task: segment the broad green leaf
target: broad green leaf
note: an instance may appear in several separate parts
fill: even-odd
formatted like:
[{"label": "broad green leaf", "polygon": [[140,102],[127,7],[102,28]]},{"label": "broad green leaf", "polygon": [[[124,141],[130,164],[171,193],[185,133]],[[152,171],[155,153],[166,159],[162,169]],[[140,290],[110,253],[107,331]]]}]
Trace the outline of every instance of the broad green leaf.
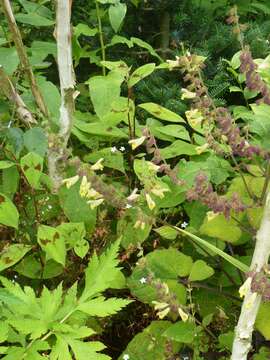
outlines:
[{"label": "broad green leaf", "polygon": [[7,161],[3,160],[4,161],[0,161],[0,170],[6,169],[11,167],[15,165],[15,163],[11,161]]},{"label": "broad green leaf", "polygon": [[197,153],[196,146],[192,144],[185,142],[181,140],[176,140],[169,146],[160,150],[160,155],[161,153],[162,158],[167,159],[183,155],[188,155],[192,156],[193,155],[197,155]]},{"label": "broad green leaf", "polygon": [[2,170],[2,183],[0,187],[0,191],[2,192],[11,199],[12,199],[18,188],[20,179],[20,175],[18,170],[17,167],[13,166]]},{"label": "broad green leaf", "polygon": [[19,60],[16,49],[15,47],[8,48],[4,47],[1,47],[0,50],[0,64],[3,68],[7,75],[12,75],[13,73],[17,68],[19,64]]},{"label": "broad green leaf", "polygon": [[124,4],[119,2],[114,5],[111,5],[109,8],[109,19],[112,27],[115,32],[117,33],[124,19],[126,14],[127,8],[126,4]]},{"label": "broad green leaf", "polygon": [[156,130],[157,130],[163,134],[168,135],[173,137],[182,139],[188,141],[190,141],[190,137],[188,132],[184,126],[182,125],[166,125],[168,126],[157,127]]},{"label": "broad green leaf", "polygon": [[63,186],[59,192],[59,197],[60,203],[66,217],[72,222],[78,223],[81,222],[85,223],[86,229],[91,233],[94,229],[96,221],[96,209],[91,209],[89,205],[87,204],[86,199],[82,198],[79,193],[80,186],[80,182],[78,182],[69,189]]},{"label": "broad green leaf", "polygon": [[133,72],[128,81],[128,87],[130,88],[132,87],[141,80],[150,75],[155,69],[155,63],[148,63],[150,64],[146,64],[138,68]]},{"label": "broad green leaf", "polygon": [[106,76],[95,76],[89,79],[88,83],[89,85],[90,96],[96,113],[99,118],[101,118],[109,112],[111,108],[113,102],[119,98],[120,94],[120,90],[121,84],[124,79],[122,78],[121,74],[116,71],[112,71]]},{"label": "broad green leaf", "polygon": [[179,343],[190,344],[194,341],[194,339],[196,332],[196,326],[194,323],[188,322],[179,321],[167,328],[165,332],[161,335],[163,336],[170,339],[171,340],[179,342]]},{"label": "broad green leaf", "polygon": [[98,29],[96,28],[91,28],[86,24],[80,23],[73,27],[74,31],[74,35],[77,37],[79,37],[81,35],[89,36],[91,37],[95,36],[98,32]]},{"label": "broad green leaf", "polygon": [[233,257],[229,255],[215,246],[199,237],[187,231],[182,229],[175,226],[172,227],[181,233],[189,237],[194,241],[209,250],[220,256],[237,268],[243,272],[245,272],[249,271],[249,267],[244,264]]},{"label": "broad green leaf", "polygon": [[37,27],[44,27],[51,26],[55,24],[55,22],[43,16],[41,16],[36,13],[30,13],[26,14],[22,13],[18,13],[15,17],[18,22],[25,24],[31,25]]},{"label": "broad green leaf", "polygon": [[201,281],[206,279],[210,277],[214,274],[214,269],[208,265],[207,265],[205,261],[201,260],[196,260],[198,261],[195,261],[191,269],[191,271],[189,275],[189,281]]},{"label": "broad green leaf", "polygon": [[0,331],[0,343],[6,342],[4,341],[7,340],[8,337],[9,327],[7,323],[2,321]]},{"label": "broad green leaf", "polygon": [[102,297],[102,296],[79,304],[78,309],[78,310],[83,312],[89,315],[89,316],[93,316],[104,317],[115,314],[120,311],[123,307],[127,306],[132,301],[116,298],[110,298],[106,300],[105,297]]},{"label": "broad green leaf", "polygon": [[162,237],[166,239],[173,240],[177,238],[178,232],[174,229],[166,225],[159,228],[153,230],[156,232]]},{"label": "broad green leaf", "polygon": [[27,180],[31,186],[35,189],[39,189],[40,182],[40,178],[42,173],[43,165],[43,158],[39,155],[33,152],[29,152],[28,154],[21,158],[20,163],[23,172]]},{"label": "broad green leaf", "polygon": [[45,252],[48,257],[48,259],[52,259],[64,266],[65,266],[66,252],[65,242],[63,237],[60,231],[55,228],[45,225],[40,225],[38,229],[38,242],[41,247]]},{"label": "broad green leaf", "polygon": [[83,259],[87,254],[89,250],[90,246],[89,247],[89,243],[86,239],[82,239],[78,241],[77,241],[74,247],[74,251],[76,254],[78,256]]},{"label": "broad green leaf", "polygon": [[91,123],[84,123],[77,121],[76,121],[74,125],[77,128],[82,131],[92,135],[95,135],[107,138],[128,138],[127,134],[126,134],[121,130],[115,126],[113,126],[113,127],[101,122]]},{"label": "broad green leaf", "polygon": [[254,229],[258,230],[260,226],[263,214],[263,208],[261,207],[257,207],[259,208],[249,208],[246,210],[247,214],[248,220],[250,224]]},{"label": "broad green leaf", "polygon": [[141,108],[145,110],[151,114],[159,119],[171,122],[184,122],[184,120],[182,117],[175,113],[157,104],[151,102],[149,103],[145,103],[138,105]]},{"label": "broad green leaf", "polygon": [[13,227],[17,229],[18,227],[19,215],[18,211],[16,207],[8,197],[2,193],[0,193],[0,224],[7,226]]},{"label": "broad green leaf", "polygon": [[[208,236],[232,243],[237,243],[242,235],[242,232],[236,221],[232,219],[226,219],[223,214],[216,214],[211,218],[206,216],[202,225],[200,228],[200,233]],[[226,231],[223,230],[226,229]]]},{"label": "broad green leaf", "polygon": [[4,248],[0,254],[0,271],[4,271],[3,270],[12,266],[22,259],[25,255],[26,253],[30,251],[32,247],[30,245],[18,244],[12,244]]},{"label": "broad green leaf", "polygon": [[45,134],[43,129],[38,127],[36,127],[29,130],[24,133],[24,142],[25,146],[29,152],[33,152],[41,156],[43,158],[47,150],[48,145],[47,138]]},{"label": "broad green leaf", "polygon": [[[118,360],[123,360],[125,355],[130,356],[126,359],[135,360],[165,360],[167,356],[167,343],[168,339],[163,336],[164,332],[171,326],[171,322],[167,321],[152,321],[151,324],[140,333],[135,336],[129,343],[127,347],[119,357]],[[173,352],[175,355],[178,353],[180,346],[173,342]]]},{"label": "broad green leaf", "polygon": [[117,170],[123,173],[125,173],[124,162],[123,153],[122,155],[121,151],[116,148],[116,151],[112,151],[115,149],[113,148],[104,148],[104,149],[97,151],[91,153],[91,154],[87,155],[84,157],[84,161],[94,163],[100,159],[101,158],[103,158],[103,166],[111,168]]},{"label": "broad green leaf", "polygon": [[32,55],[30,61],[31,59],[31,63],[40,63],[49,55],[53,55],[56,59],[57,51],[57,47],[55,42],[39,41],[36,40],[32,42],[31,47],[31,51]]},{"label": "broad green leaf", "polygon": [[57,123],[58,125],[60,112],[59,111],[61,103],[61,99],[59,91],[55,84],[51,82],[46,80],[44,77],[38,76],[37,79],[38,85],[40,89],[45,102],[47,106],[53,121],[56,125]]},{"label": "broad green leaf", "polygon": [[255,325],[256,329],[263,335],[266,340],[270,340],[270,303],[268,302],[261,304],[259,310],[256,320]]},{"label": "broad green leaf", "polygon": [[117,35],[114,35],[110,43],[110,45],[115,45],[121,43],[119,44],[124,44],[128,46],[128,48],[132,48],[133,46],[133,42],[125,37]]},{"label": "broad green leaf", "polygon": [[163,62],[162,58],[161,58],[153,48],[153,47],[146,42],[140,39],[135,37],[131,37],[130,39],[133,43],[134,44],[138,46],[146,49],[150,54],[158,59],[162,62]]}]

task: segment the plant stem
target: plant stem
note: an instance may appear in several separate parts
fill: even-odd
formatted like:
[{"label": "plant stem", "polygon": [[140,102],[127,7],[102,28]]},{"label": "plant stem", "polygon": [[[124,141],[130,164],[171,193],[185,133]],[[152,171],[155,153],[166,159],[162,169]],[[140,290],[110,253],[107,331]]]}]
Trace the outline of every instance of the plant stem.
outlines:
[{"label": "plant stem", "polygon": [[13,39],[21,64],[30,84],[31,90],[37,105],[43,114],[47,117],[49,116],[48,108],[45,103],[42,95],[38,86],[32,69],[22,39],[21,34],[16,22],[15,18],[13,14],[12,8],[9,0],[0,0],[8,23],[9,29]]},{"label": "plant stem", "polygon": [[[99,36],[101,48],[102,57],[102,61],[105,61],[106,59],[105,47],[104,42],[103,35],[102,24],[100,14],[100,10],[98,1],[97,0],[95,1],[96,7],[96,13],[98,21],[98,26]],[[106,74],[106,69],[104,65],[102,65],[102,73],[104,77]]]},{"label": "plant stem", "polygon": [[[246,360],[251,347],[253,329],[261,301],[261,296],[257,293],[253,293],[249,287],[243,302],[240,316],[236,327],[231,360]],[[260,227],[257,233],[257,239],[250,269],[252,272],[259,273],[268,262],[270,251],[270,243],[269,239],[270,231],[270,191],[268,191],[264,208],[264,212]]]}]

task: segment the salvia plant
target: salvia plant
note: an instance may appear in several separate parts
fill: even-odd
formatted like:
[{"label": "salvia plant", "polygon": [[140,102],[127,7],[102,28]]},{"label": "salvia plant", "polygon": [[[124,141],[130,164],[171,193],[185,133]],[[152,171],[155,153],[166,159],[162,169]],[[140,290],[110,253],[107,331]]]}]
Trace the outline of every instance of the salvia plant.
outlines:
[{"label": "salvia plant", "polygon": [[[228,98],[221,102],[211,94],[205,72],[207,57],[187,50],[185,44],[175,45],[177,58],[164,61],[164,48],[160,52],[138,37],[126,37],[123,29],[126,12],[140,9],[141,1],[97,0],[83,8],[81,2],[58,0],[52,5],[47,1],[1,0],[0,57],[0,111],[1,122],[0,165],[1,173],[0,196],[1,249],[0,260],[0,358],[7,360],[59,360],[116,359],[120,360],[233,359],[268,359],[270,334],[270,287],[268,259],[270,254],[270,198],[269,191],[270,169],[270,98],[269,57],[255,59],[246,40],[246,27],[239,18],[246,6],[239,1],[239,14],[236,7],[230,8],[225,25],[241,48],[231,59],[222,59],[228,78]],[[136,95],[165,74],[173,80],[172,94],[178,93],[177,112],[150,99],[142,103]],[[135,67],[115,53],[128,49],[151,60]],[[249,10],[266,13],[269,9],[265,1],[250,1]],[[70,25],[73,8],[88,20]],[[214,13],[216,9],[212,3],[204,2],[208,12]],[[163,9],[162,1],[154,5]]]}]

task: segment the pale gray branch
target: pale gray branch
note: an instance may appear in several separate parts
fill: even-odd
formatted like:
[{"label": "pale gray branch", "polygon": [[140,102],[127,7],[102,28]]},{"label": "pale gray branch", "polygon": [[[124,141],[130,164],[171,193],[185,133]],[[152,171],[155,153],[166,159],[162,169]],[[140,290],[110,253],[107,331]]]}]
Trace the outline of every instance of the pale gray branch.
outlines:
[{"label": "pale gray branch", "polygon": [[[249,352],[251,350],[252,334],[257,315],[261,302],[261,295],[252,292],[249,285],[243,302],[240,316],[235,331],[235,335],[231,360],[246,360]],[[264,212],[261,224],[256,237],[256,244],[250,269],[254,272],[260,272],[268,262],[270,251],[270,191],[268,191],[264,208]]]},{"label": "pale gray branch", "polygon": [[28,126],[31,126],[31,124],[35,124],[37,123],[31,113],[27,108],[27,107],[21,97],[16,91],[11,81],[5,72],[2,66],[0,64],[0,90],[15,106],[16,111],[20,120]]}]

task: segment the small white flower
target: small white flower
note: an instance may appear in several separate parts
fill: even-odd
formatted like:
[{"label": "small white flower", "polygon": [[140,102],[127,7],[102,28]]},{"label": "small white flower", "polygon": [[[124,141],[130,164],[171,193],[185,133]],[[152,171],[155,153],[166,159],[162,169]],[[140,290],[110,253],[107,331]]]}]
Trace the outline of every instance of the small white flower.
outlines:
[{"label": "small white flower", "polygon": [[181,225],[181,228],[184,229],[188,226],[188,223],[184,221]]},{"label": "small white flower", "polygon": [[138,147],[143,144],[143,143],[146,139],[146,137],[144,136],[141,137],[136,139],[133,139],[128,142],[131,146],[132,150],[134,150]]},{"label": "small white flower", "polygon": [[116,147],[114,145],[112,148],[111,146],[111,151],[112,153],[116,153],[118,151]]},{"label": "small white flower", "polygon": [[137,194],[138,190],[136,187],[132,192],[127,198],[128,201],[135,201],[139,196],[139,194]]},{"label": "small white flower", "polygon": [[143,284],[147,283],[147,279],[144,277],[143,277],[138,281],[142,284]]},{"label": "small white flower", "polygon": [[130,204],[126,204],[125,208],[127,209],[132,208],[132,205]]},{"label": "small white flower", "polygon": [[102,160],[103,162],[104,158],[102,158],[98,160],[95,164],[91,166],[91,170],[95,170],[93,171],[99,170],[103,170],[104,166],[102,164]]},{"label": "small white flower", "polygon": [[124,146],[122,146],[118,149],[122,152],[124,152],[126,150]]},{"label": "small white flower", "polygon": [[129,360],[130,358],[131,357],[127,354],[124,354],[123,359],[124,360]]},{"label": "small white flower", "polygon": [[52,209],[52,205],[48,205],[48,209],[51,210]]}]

